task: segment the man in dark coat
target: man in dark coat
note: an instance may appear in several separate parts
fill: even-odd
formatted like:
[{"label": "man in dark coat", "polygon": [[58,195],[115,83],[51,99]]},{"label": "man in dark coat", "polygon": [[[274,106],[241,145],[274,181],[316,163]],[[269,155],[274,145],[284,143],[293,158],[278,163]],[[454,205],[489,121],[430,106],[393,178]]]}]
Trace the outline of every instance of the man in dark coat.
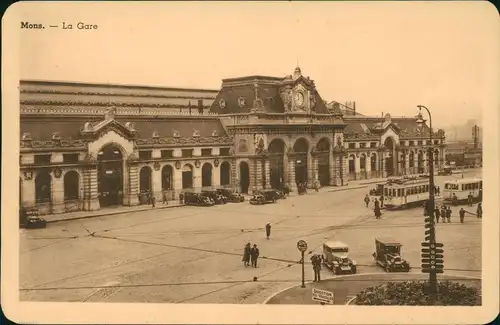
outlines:
[{"label": "man in dark coat", "polygon": [[321,262],[322,260],[320,256],[315,254],[315,255],[312,256],[311,259],[312,264],[314,273],[314,281],[312,282],[320,282],[321,278],[320,274],[321,268]]},{"label": "man in dark coat", "polygon": [[436,220],[436,223],[439,223],[440,213],[440,211],[438,207],[436,207],[434,212]]},{"label": "man in dark coat", "polygon": [[471,191],[468,195],[468,206],[472,206],[472,202],[473,198],[472,192]]},{"label": "man in dark coat", "polygon": [[384,205],[384,197],[382,194],[380,197],[380,207],[381,209]]},{"label": "man in dark coat", "polygon": [[252,266],[255,268],[257,268],[257,260],[259,256],[260,252],[259,251],[256,244],[255,243],[251,249],[250,254]]},{"label": "man in dark coat", "polygon": [[464,223],[465,211],[462,207],[459,212],[460,222],[463,223]]},{"label": "man in dark coat", "polygon": [[479,203],[477,207],[477,218],[482,218],[482,203]]},{"label": "man in dark coat", "polygon": [[448,207],[446,213],[446,217],[448,221],[449,224],[451,221],[451,219],[452,211],[450,207]]},{"label": "man in dark coat", "polygon": [[243,261],[245,266],[249,266],[251,250],[251,245],[252,244],[248,243],[245,245],[243,257],[242,261]]},{"label": "man in dark coat", "polygon": [[269,221],[266,225],[265,230],[266,228],[266,239],[269,240],[271,232],[271,225]]},{"label": "man in dark coat", "polygon": [[441,208],[441,214],[442,222],[445,223],[446,216],[447,212],[447,210],[446,206],[443,205]]},{"label": "man in dark coat", "polygon": [[376,219],[380,219],[381,215],[380,207],[379,204],[378,200],[375,200],[374,205],[374,212]]},{"label": "man in dark coat", "polygon": [[368,207],[370,200],[370,199],[368,195],[367,193],[364,199],[364,201],[366,205],[366,207]]}]

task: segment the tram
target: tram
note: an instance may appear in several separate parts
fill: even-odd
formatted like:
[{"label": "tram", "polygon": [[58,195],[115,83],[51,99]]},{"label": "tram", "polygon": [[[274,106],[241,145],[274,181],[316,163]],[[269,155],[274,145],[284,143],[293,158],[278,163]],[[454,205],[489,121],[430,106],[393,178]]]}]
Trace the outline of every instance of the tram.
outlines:
[{"label": "tram", "polygon": [[414,206],[422,207],[424,203],[429,197],[429,181],[425,178],[401,178],[397,179],[390,179],[384,184],[378,184],[377,187],[369,193],[373,201],[376,198],[380,200],[381,195],[384,199],[383,206],[388,210],[409,208]]},{"label": "tram", "polygon": [[[443,197],[445,203],[455,203],[455,204],[467,202],[469,194],[472,194],[473,198],[473,201],[477,202],[482,200],[482,179],[476,178],[469,178],[467,179],[459,179],[446,181],[444,182]],[[454,201],[454,195],[457,198]]]}]

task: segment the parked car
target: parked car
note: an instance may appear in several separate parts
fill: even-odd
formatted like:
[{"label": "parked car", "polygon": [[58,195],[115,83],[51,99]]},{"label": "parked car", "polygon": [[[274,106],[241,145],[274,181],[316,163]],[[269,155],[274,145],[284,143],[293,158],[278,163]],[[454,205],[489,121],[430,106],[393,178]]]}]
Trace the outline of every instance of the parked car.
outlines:
[{"label": "parked car", "polygon": [[388,238],[376,238],[375,241],[376,252],[373,253],[373,256],[377,264],[383,267],[386,272],[409,272],[410,268],[410,264],[404,259],[401,256],[401,252],[402,244],[395,240]]},{"label": "parked car", "polygon": [[264,190],[260,191],[256,194],[250,199],[250,203],[255,205],[260,204],[272,203],[276,202],[277,199],[279,199],[279,195],[277,194],[276,190]]},{"label": "parked car", "polygon": [[354,274],[357,272],[357,266],[356,261],[352,260],[348,257],[348,245],[342,242],[336,241],[329,241],[323,244],[323,252],[324,260],[323,262],[326,267],[331,269],[335,274],[349,273]]},{"label": "parked car", "polygon": [[25,209],[27,208],[21,208],[20,211],[20,227],[22,228],[29,229],[46,228],[46,223],[47,223],[45,219],[40,217],[39,214],[39,210],[37,209],[31,208]]},{"label": "parked car", "polygon": [[452,175],[452,170],[451,166],[444,166],[443,169],[442,169],[438,171],[438,175],[443,176],[448,175]]},{"label": "parked car", "polygon": [[227,198],[227,202],[239,203],[244,201],[245,200],[244,196],[238,193],[236,193],[231,190],[222,188],[218,188],[217,190],[216,188],[217,193]]},{"label": "parked car", "polygon": [[205,206],[211,206],[215,205],[215,203],[211,198],[200,193],[190,192],[185,192],[184,195],[184,202],[186,205]]},{"label": "parked car", "polygon": [[228,202],[228,198],[227,197],[222,195],[216,190],[202,190],[201,193],[204,196],[208,197],[216,203],[214,204],[225,204]]}]

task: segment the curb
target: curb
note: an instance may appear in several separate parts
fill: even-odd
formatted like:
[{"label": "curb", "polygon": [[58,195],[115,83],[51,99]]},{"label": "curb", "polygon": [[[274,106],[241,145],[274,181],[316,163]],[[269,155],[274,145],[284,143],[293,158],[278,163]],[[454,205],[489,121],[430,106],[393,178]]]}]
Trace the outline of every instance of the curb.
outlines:
[{"label": "curb", "polygon": [[365,188],[368,186],[366,185],[357,185],[359,186],[354,186],[343,188],[326,191],[329,192],[336,192],[352,190],[357,189]]},{"label": "curb", "polygon": [[[323,280],[321,281],[325,281],[335,279],[341,279],[349,277],[354,277],[358,275],[370,275],[387,274],[385,273],[356,273],[358,274],[353,274],[339,275],[330,277]],[[299,285],[294,285],[281,290],[275,293],[270,296],[263,302],[260,304],[268,304],[269,301],[281,293],[296,287],[300,286],[302,284],[297,284]],[[481,277],[464,275],[460,274],[448,274],[446,275],[454,276],[458,276],[471,279],[483,281]],[[357,298],[353,297],[345,304],[348,305]],[[313,281],[308,281],[304,283],[307,284],[313,283]]]},{"label": "curb", "polygon": [[54,223],[58,222],[76,220],[83,219],[98,218],[96,217],[110,216],[120,214],[128,214],[132,213],[139,212],[154,210],[159,210],[173,208],[177,208],[185,206],[184,204],[180,205],[162,206],[152,209],[153,208],[148,208],[140,209],[129,211],[115,211],[107,213],[100,213],[91,215],[87,215],[75,217],[71,217],[51,220],[45,221],[48,223]]}]

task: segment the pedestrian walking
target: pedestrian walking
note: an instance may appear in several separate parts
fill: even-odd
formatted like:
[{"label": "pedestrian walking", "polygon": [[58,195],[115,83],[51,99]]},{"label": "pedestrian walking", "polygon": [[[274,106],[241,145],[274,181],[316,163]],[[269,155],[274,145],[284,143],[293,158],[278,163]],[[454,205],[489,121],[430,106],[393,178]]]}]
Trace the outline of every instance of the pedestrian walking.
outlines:
[{"label": "pedestrian walking", "polygon": [[256,244],[255,243],[251,249],[250,254],[251,259],[252,267],[257,268],[257,260],[259,256],[260,253],[258,248]]},{"label": "pedestrian walking", "polygon": [[322,259],[318,254],[317,256],[316,254],[311,257],[311,262],[313,267],[314,277],[314,281],[312,282],[320,282],[321,278],[321,273],[320,275],[321,269],[321,263]]},{"label": "pedestrian walking", "polygon": [[466,212],[462,207],[459,212],[460,222],[463,223],[464,223],[465,212]]},{"label": "pedestrian walking", "polygon": [[448,205],[446,213],[446,217],[449,224],[451,222],[451,218],[452,212],[451,208]]},{"label": "pedestrian walking", "polygon": [[367,208],[369,205],[370,199],[368,194],[367,193],[364,199],[366,206]]},{"label": "pedestrian walking", "polygon": [[181,192],[179,195],[179,204],[180,204],[182,205],[184,201],[184,194]]},{"label": "pedestrian walking", "polygon": [[482,202],[482,188],[480,188],[479,191],[478,198],[479,202]]},{"label": "pedestrian walking", "polygon": [[472,192],[471,191],[468,195],[468,206],[472,206],[472,202],[473,198]]},{"label": "pedestrian walking", "polygon": [[380,207],[381,209],[384,205],[384,197],[382,194],[380,197]]},{"label": "pedestrian walking", "polygon": [[156,199],[155,195],[151,192],[150,193],[150,203],[152,206],[152,208],[154,208],[156,203]]},{"label": "pedestrian walking", "polygon": [[269,240],[271,233],[271,225],[269,221],[266,225],[265,230],[266,228],[266,239]]},{"label": "pedestrian walking", "polygon": [[445,218],[446,220],[447,209],[445,205],[444,204],[441,208],[441,214],[442,222],[444,223],[446,222]]},{"label": "pedestrian walking", "polygon": [[247,243],[244,248],[244,251],[242,261],[243,261],[245,266],[249,266],[251,251],[251,244],[249,243]]},{"label": "pedestrian walking", "polygon": [[480,202],[477,207],[477,211],[476,212],[477,214],[477,218],[482,218],[482,203]]},{"label": "pedestrian walking", "polygon": [[319,188],[320,186],[319,181],[315,181],[314,183],[314,187],[316,192],[319,192]]},{"label": "pedestrian walking", "polygon": [[437,186],[437,193],[439,197],[440,195],[440,188],[441,187]]},{"label": "pedestrian walking", "polygon": [[168,206],[168,200],[166,191],[163,191],[162,194],[162,204],[167,204]]},{"label": "pedestrian walking", "polygon": [[452,201],[453,205],[456,205],[454,206],[458,205],[458,199],[455,193],[453,193],[452,196]]},{"label": "pedestrian walking", "polygon": [[376,199],[375,201],[374,212],[376,219],[380,219],[381,217],[381,212],[380,208],[379,203]]},{"label": "pedestrian walking", "polygon": [[436,223],[439,223],[440,213],[440,211],[438,207],[436,207],[434,212],[436,220]]}]

